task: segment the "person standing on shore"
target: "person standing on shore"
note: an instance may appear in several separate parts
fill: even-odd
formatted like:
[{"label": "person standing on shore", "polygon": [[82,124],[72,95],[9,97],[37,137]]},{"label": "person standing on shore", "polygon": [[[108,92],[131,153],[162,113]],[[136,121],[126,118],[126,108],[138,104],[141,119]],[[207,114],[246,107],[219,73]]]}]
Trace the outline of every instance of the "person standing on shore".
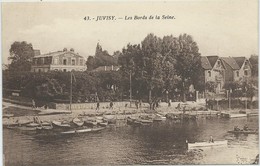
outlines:
[{"label": "person standing on shore", "polygon": [[98,101],[97,104],[96,110],[98,111],[99,109],[100,103]]},{"label": "person standing on shore", "polygon": [[32,100],[32,108],[35,109],[36,109],[35,102],[33,98]]},{"label": "person standing on shore", "polygon": [[110,105],[110,109],[113,109],[113,102],[111,100]]}]

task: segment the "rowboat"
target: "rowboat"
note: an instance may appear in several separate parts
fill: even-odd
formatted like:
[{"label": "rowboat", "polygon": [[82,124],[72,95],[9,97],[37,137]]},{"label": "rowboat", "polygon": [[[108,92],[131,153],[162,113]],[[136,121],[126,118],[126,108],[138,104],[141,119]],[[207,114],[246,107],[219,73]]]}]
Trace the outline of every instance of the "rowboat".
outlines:
[{"label": "rowboat", "polygon": [[7,126],[8,129],[12,129],[24,131],[35,131],[37,127],[33,127],[19,126],[14,126],[10,127],[12,126]]},{"label": "rowboat", "polygon": [[49,126],[44,126],[36,127],[37,130],[49,130],[53,129],[53,126],[51,125]]},{"label": "rowboat", "polygon": [[97,121],[94,119],[87,119],[89,120],[85,120],[84,123],[85,125],[90,126],[96,126],[97,125]]},{"label": "rowboat", "polygon": [[40,126],[40,124],[32,122],[33,123],[26,124],[26,127],[36,127]]},{"label": "rowboat", "polygon": [[85,121],[83,121],[78,118],[74,118],[72,121],[73,123],[79,127],[83,126],[84,122]]},{"label": "rowboat", "polygon": [[155,119],[154,117],[153,121],[161,121],[166,120],[166,117],[159,114],[155,114]]},{"label": "rowboat", "polygon": [[65,128],[70,128],[71,127],[70,124],[59,121],[52,121],[52,123],[54,127]]},{"label": "rowboat", "polygon": [[153,120],[147,119],[140,119],[139,121],[144,124],[147,123],[153,123]]},{"label": "rowboat", "polygon": [[256,130],[247,130],[249,131],[241,130],[237,131],[231,130],[233,131],[228,131],[228,133],[239,134],[258,134],[258,131]]},{"label": "rowboat", "polygon": [[100,128],[87,128],[75,130],[73,130],[61,132],[61,134],[69,134],[84,133],[91,132],[95,132],[105,129],[102,127]]},{"label": "rowboat", "polygon": [[106,120],[102,120],[104,121],[98,123],[100,126],[104,127],[108,125],[108,121]]},{"label": "rowboat", "polygon": [[226,146],[228,141],[226,140],[224,140],[222,141],[206,142],[202,142],[188,143],[188,149],[193,149],[206,147],[221,146]]}]

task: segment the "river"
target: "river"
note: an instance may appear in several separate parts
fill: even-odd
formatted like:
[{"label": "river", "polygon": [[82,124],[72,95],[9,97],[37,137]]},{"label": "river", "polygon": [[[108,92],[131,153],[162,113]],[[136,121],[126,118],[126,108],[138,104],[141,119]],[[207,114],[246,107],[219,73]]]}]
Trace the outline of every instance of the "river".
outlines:
[{"label": "river", "polygon": [[[118,122],[117,125],[111,125],[106,129],[98,133],[89,133],[81,134],[59,138],[48,137],[40,138],[30,134],[23,134],[16,131],[5,129],[3,131],[4,157],[6,166],[13,165],[92,165],[150,164],[148,165],[157,164],[250,164],[259,152],[259,136],[254,134],[250,135],[235,135],[226,132],[233,129],[236,124],[242,128],[244,124],[248,124],[249,128],[258,128],[258,117],[251,117],[249,118],[221,119],[217,118],[211,119],[200,118],[194,122],[176,123],[170,120],[162,122],[156,122],[149,126],[145,126],[135,127],[127,125],[122,121]],[[220,147],[197,149],[188,151],[185,147],[185,142],[186,138],[189,142],[208,140],[211,134],[215,140],[228,140],[228,147]]]}]

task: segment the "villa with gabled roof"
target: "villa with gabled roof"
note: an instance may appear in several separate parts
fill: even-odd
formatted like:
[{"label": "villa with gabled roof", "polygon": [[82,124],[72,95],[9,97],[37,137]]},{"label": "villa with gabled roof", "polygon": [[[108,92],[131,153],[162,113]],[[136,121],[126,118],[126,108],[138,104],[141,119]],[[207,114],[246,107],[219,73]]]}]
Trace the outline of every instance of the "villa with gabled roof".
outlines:
[{"label": "villa with gabled roof", "polygon": [[34,57],[33,56],[31,72],[40,72],[57,71],[65,71],[63,72],[72,71],[85,71],[87,68],[86,63],[84,58],[77,53],[74,52],[74,49],[70,49],[69,51],[65,48],[64,47],[63,51],[58,51],[45,54],[41,54]]},{"label": "villa with gabled roof", "polygon": [[217,85],[216,92],[219,92],[223,87],[225,83],[228,83],[242,80],[243,81],[247,80],[251,75],[251,69],[252,67],[249,60],[245,57],[220,57],[215,55],[213,56],[202,56],[201,59],[201,65],[204,70],[204,75],[205,83],[208,82],[215,82]]}]

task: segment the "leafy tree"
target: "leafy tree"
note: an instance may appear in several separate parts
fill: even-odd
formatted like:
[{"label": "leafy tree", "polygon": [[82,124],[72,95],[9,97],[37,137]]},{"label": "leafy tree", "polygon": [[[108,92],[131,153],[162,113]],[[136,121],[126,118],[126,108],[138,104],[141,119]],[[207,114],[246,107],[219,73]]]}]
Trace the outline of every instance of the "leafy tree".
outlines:
[{"label": "leafy tree", "polygon": [[193,39],[190,35],[184,34],[179,36],[177,46],[177,53],[175,57],[177,62],[175,68],[177,74],[181,79],[182,83],[182,87],[181,90],[183,94],[183,98],[184,102],[186,100],[185,93],[190,85],[192,84],[196,84],[197,80],[200,73],[201,63],[199,49],[196,42]]},{"label": "leafy tree", "polygon": [[102,66],[106,66],[117,65],[117,60],[120,53],[118,51],[114,53],[114,56],[109,55],[109,54],[106,50],[102,50],[102,47],[101,47],[98,42],[96,49],[95,56],[89,56],[86,63],[89,71],[90,71],[98,67]]},{"label": "leafy tree", "polygon": [[19,42],[15,41],[11,46],[10,51],[9,49],[10,55],[10,56],[11,57],[7,58],[11,60],[11,64],[9,66],[9,70],[12,71],[30,71],[31,67],[31,61],[34,55],[34,52],[32,44],[26,42],[26,41]]},{"label": "leafy tree", "polygon": [[258,55],[251,55],[251,58],[250,56],[249,60],[252,66],[252,76],[257,77],[258,77]]}]

